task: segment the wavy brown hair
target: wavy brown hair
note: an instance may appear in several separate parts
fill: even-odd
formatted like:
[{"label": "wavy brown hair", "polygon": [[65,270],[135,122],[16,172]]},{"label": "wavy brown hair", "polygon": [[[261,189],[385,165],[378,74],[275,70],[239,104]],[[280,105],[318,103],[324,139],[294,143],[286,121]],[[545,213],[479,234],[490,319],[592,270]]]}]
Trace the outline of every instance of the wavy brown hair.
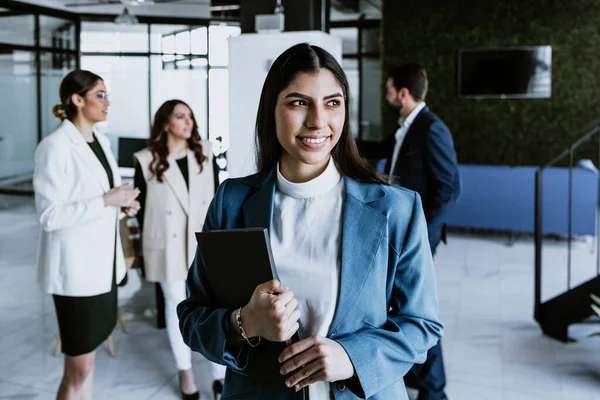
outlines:
[{"label": "wavy brown hair", "polygon": [[168,134],[165,128],[176,106],[179,104],[185,105],[190,110],[193,122],[194,122],[191,136],[187,141],[190,150],[194,152],[195,157],[200,167],[199,174],[203,169],[203,164],[207,158],[203,153],[203,150],[196,120],[194,114],[189,105],[182,101],[174,99],[175,100],[169,100],[162,104],[157,111],[154,117],[154,121],[148,143],[148,148],[152,153],[153,159],[150,165],[150,170],[156,177],[159,182],[163,182],[163,176],[165,172],[170,166],[168,161],[169,151],[167,145],[167,140]]},{"label": "wavy brown hair", "polygon": [[282,153],[282,148],[276,136],[275,111],[278,96],[291,82],[299,73],[317,73],[322,69],[327,69],[332,72],[341,87],[345,101],[345,120],[339,141],[331,151],[334,161],[339,171],[344,175],[362,182],[388,184],[385,178],[379,174],[361,156],[350,130],[350,90],[346,75],[340,65],[332,55],[320,47],[305,43],[301,43],[291,47],[282,53],[273,63],[268,73],[262,89],[256,121],[256,136],[257,166],[259,172],[267,171],[275,167]]}]

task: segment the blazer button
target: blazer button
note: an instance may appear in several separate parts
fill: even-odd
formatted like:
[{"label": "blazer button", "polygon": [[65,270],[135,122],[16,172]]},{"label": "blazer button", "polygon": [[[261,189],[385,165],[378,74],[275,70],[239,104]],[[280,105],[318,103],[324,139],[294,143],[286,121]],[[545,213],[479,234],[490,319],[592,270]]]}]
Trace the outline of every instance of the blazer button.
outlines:
[{"label": "blazer button", "polygon": [[336,386],[338,391],[344,391],[346,389],[346,385],[340,382],[339,384],[338,382]]},{"label": "blazer button", "polygon": [[177,235],[175,232],[173,235],[173,238],[176,238],[177,236]]},{"label": "blazer button", "polygon": [[167,213],[167,215],[172,215],[172,211],[170,210],[168,210]]}]

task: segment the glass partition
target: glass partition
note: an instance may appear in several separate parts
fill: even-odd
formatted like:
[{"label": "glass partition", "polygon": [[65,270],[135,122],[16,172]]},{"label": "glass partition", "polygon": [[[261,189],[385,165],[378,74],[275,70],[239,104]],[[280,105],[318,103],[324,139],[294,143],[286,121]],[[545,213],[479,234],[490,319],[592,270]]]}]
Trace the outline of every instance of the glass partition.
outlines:
[{"label": "glass partition", "polygon": [[147,137],[152,119],[156,111],[167,99],[180,99],[189,104],[195,115],[201,136],[215,142],[218,136],[224,143],[228,142],[228,38],[239,35],[241,31],[239,26],[221,24],[206,26],[190,24],[143,24],[117,31],[114,24],[99,22],[85,22],[82,26],[81,44],[83,52],[82,67],[96,72],[105,78],[111,97],[111,106],[108,120],[103,128],[112,136],[124,136]]},{"label": "glass partition", "polygon": [[105,53],[110,52],[114,53],[129,52],[139,52],[144,53],[148,52],[148,38],[147,25],[141,24],[130,26],[120,25],[110,22],[83,22],[81,36],[81,49],[83,53],[100,52]]},{"label": "glass partition", "polygon": [[75,37],[76,35],[76,25],[75,21],[41,15],[40,18],[40,46],[54,49],[65,50],[76,50],[76,45]]},{"label": "glass partition", "polygon": [[9,13],[5,15],[0,14],[0,43],[3,43],[26,46],[35,46],[35,15],[11,15]]},{"label": "glass partition", "polygon": [[72,70],[76,68],[75,59],[72,55],[61,53],[42,53],[40,58],[41,66],[41,116],[42,136],[44,137],[53,132],[60,125],[60,120],[55,117],[52,112],[52,107],[60,102],[59,91],[60,85],[64,76]]},{"label": "glass partition", "polygon": [[33,172],[33,162],[35,148],[38,142],[38,118],[36,107],[38,101],[35,59],[35,52],[15,50],[5,54],[0,54],[0,86],[2,90],[2,96],[0,96],[0,141],[0,187],[12,186],[31,179]]},{"label": "glass partition", "polygon": [[0,193],[32,193],[32,182],[35,148],[41,139],[57,128],[59,122],[51,113],[52,106],[58,102],[58,87],[63,76],[77,65],[76,36],[78,19],[74,14],[72,18],[62,12],[59,18],[52,11],[21,3],[4,2],[0,12],[0,111]]},{"label": "glass partition", "polygon": [[[198,125],[200,136],[207,139],[207,85],[208,80],[206,59],[200,59],[191,61],[195,65],[189,65],[184,68],[164,68],[165,64],[160,56],[151,56],[151,90],[152,98],[151,111],[152,117],[156,111],[166,100],[177,99],[185,101],[190,107],[194,113]],[[173,65],[173,63],[166,63],[166,65]],[[181,60],[189,63],[189,60]]]},{"label": "glass partition", "polygon": [[148,57],[102,56],[94,56],[88,55],[81,58],[81,67],[91,71],[102,77],[109,93],[110,105],[107,121],[98,124],[98,128],[107,134],[116,137],[148,137],[150,125],[148,107],[149,90],[148,85]]}]

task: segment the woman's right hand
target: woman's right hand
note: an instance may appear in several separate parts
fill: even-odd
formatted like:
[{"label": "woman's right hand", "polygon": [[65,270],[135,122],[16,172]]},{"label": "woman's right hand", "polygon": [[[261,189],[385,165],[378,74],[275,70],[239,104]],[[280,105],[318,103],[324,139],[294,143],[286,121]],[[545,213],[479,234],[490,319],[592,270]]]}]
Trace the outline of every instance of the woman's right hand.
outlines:
[{"label": "woman's right hand", "polygon": [[132,205],[134,201],[138,196],[140,192],[138,188],[133,188],[131,184],[125,184],[118,187],[113,188],[109,191],[103,196],[105,206],[128,207]]},{"label": "woman's right hand", "polygon": [[275,342],[284,342],[292,337],[299,328],[300,311],[297,309],[298,303],[290,289],[277,280],[271,280],[256,287],[256,288],[248,304],[242,308],[241,315],[243,329],[248,337],[255,337],[259,336],[267,340]]}]

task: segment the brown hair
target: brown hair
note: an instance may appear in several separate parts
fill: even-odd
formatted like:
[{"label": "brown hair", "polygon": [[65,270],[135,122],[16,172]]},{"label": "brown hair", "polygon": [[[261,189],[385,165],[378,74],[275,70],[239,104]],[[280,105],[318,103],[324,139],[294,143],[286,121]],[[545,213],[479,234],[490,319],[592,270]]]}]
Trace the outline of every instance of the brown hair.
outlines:
[{"label": "brown hair", "polygon": [[189,108],[194,123],[191,136],[187,141],[190,150],[194,152],[195,157],[200,167],[199,174],[203,169],[203,164],[207,158],[203,153],[203,150],[196,120],[193,112],[189,106],[183,101],[174,99],[167,101],[160,106],[155,115],[148,146],[153,155],[153,159],[150,165],[150,170],[161,184],[164,173],[169,167],[168,157],[169,153],[167,145],[167,138],[168,134],[165,130],[165,126],[177,105],[182,104]]},{"label": "brown hair", "polygon": [[350,90],[346,75],[340,65],[330,53],[317,46],[302,43],[289,48],[278,57],[272,65],[267,75],[261,94],[257,116],[256,125],[257,165],[259,172],[267,171],[275,167],[282,153],[282,148],[276,137],[275,110],[278,96],[299,73],[318,73],[322,67],[332,72],[341,87],[345,101],[345,120],[339,141],[332,150],[333,159],[342,175],[364,182],[388,184],[384,177],[380,175],[361,157],[350,129]]},{"label": "brown hair", "polygon": [[71,101],[71,97],[73,94],[77,94],[83,97],[100,81],[104,81],[101,77],[87,70],[74,70],[65,76],[62,81],[60,86],[59,93],[61,103],[54,106],[52,110],[54,115],[62,120],[67,119],[71,121],[77,116],[78,111],[76,107]]}]

